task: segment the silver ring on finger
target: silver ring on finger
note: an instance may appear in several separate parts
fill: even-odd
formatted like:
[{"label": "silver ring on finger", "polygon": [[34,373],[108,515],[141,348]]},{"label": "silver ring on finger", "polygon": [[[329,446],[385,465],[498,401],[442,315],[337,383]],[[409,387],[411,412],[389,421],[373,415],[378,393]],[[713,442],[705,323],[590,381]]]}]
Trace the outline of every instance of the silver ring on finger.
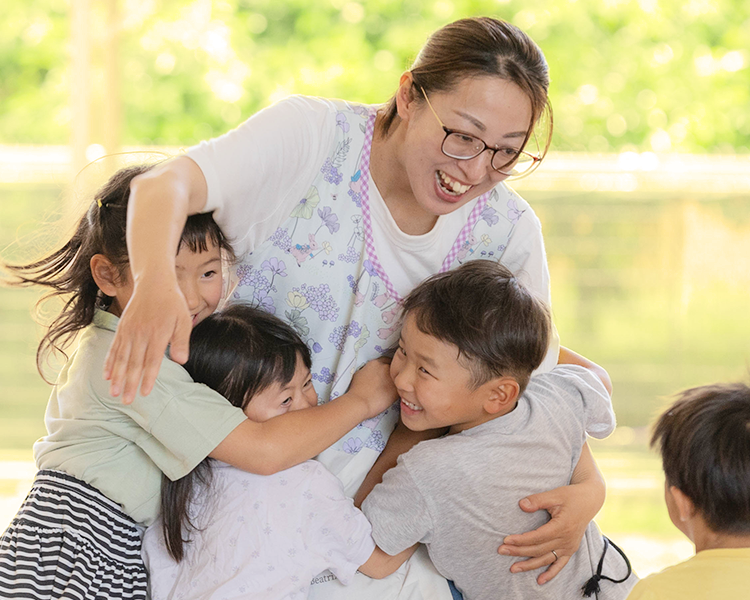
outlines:
[{"label": "silver ring on finger", "polygon": [[551,550],[552,554],[554,555],[555,561],[555,562],[560,559],[559,558],[555,550]]}]

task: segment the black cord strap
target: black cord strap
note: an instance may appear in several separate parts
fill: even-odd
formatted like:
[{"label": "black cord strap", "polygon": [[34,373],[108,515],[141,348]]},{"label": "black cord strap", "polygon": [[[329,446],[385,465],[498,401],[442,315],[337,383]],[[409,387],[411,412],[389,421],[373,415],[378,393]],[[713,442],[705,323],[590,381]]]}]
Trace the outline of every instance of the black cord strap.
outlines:
[{"label": "black cord strap", "polygon": [[[589,597],[600,592],[600,588],[599,581],[603,579],[616,583],[621,583],[628,579],[632,573],[632,567],[625,553],[613,542],[603,535],[604,547],[596,572],[581,588],[583,597]],[[603,563],[609,544],[623,557],[628,569],[626,576],[617,580],[602,574]]]}]

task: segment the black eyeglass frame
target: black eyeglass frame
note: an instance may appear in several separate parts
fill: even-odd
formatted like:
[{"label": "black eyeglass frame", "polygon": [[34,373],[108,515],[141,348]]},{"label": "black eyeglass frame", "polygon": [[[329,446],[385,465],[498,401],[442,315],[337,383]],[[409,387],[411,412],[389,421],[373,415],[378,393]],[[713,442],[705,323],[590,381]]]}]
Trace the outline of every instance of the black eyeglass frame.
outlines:
[{"label": "black eyeglass frame", "polygon": [[[418,86],[428,106],[443,130],[446,134],[441,144],[441,151],[444,155],[457,160],[471,160],[479,156],[485,151],[489,150],[493,153],[489,164],[494,170],[504,175],[511,176],[517,175],[519,177],[531,172],[535,167],[534,165],[542,160],[542,157],[533,154],[524,150],[518,151],[515,158],[505,163],[498,168],[494,164],[494,158],[498,151],[503,150],[503,148],[494,148],[488,145],[480,137],[457,130],[453,130],[446,127],[441,120],[432,106],[426,93],[422,86]],[[473,156],[469,157],[456,156],[445,151],[445,144],[449,136],[455,134],[472,138],[481,142],[484,147]],[[519,174],[502,170],[511,165],[517,162],[521,154],[528,156],[532,161],[528,169]]]}]

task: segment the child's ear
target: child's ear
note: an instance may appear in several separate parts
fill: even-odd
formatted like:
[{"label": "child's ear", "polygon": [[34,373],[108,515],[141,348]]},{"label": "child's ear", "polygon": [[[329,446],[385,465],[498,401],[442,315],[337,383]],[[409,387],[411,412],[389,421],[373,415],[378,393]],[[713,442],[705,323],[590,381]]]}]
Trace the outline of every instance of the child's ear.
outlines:
[{"label": "child's ear", "polygon": [[492,381],[488,396],[484,404],[485,411],[490,414],[496,414],[507,410],[510,405],[511,407],[518,397],[520,389],[518,382],[512,378],[508,377],[502,377]]},{"label": "child's ear", "polygon": [[120,272],[114,264],[105,256],[101,254],[95,254],[90,261],[90,267],[93,278],[99,289],[107,296],[115,297],[121,280]]},{"label": "child's ear", "polygon": [[695,516],[696,512],[695,506],[691,499],[675,486],[670,486],[669,490],[674,500],[678,516],[681,522],[685,523],[692,519]]}]

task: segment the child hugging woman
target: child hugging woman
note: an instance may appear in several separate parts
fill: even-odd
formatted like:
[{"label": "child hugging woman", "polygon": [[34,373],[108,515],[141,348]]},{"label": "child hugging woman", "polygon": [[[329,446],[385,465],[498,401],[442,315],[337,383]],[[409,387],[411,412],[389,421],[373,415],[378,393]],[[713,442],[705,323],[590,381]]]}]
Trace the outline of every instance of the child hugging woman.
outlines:
[{"label": "child hugging woman", "polygon": [[[344,585],[349,583],[357,570],[376,578],[393,573],[412,553],[413,547],[392,557],[374,546],[370,524],[344,492],[341,482],[317,461],[310,460],[272,476],[257,476],[207,458],[185,477],[162,485],[162,516],[146,531],[142,548],[149,573],[152,600],[171,598],[306,598],[312,578],[329,568]],[[310,372],[310,351],[290,326],[260,309],[237,304],[211,316],[194,328],[191,337],[191,355],[185,367],[194,380],[215,389],[254,421],[262,422],[287,412],[310,408],[318,403]]]},{"label": "child hugging woman", "polygon": [[[49,352],[62,349],[77,335],[77,348],[71,353],[52,390],[45,417],[47,434],[33,446],[38,472],[28,496],[0,540],[0,587],[3,597],[56,598],[147,598],[147,575],[141,556],[141,540],[144,528],[158,517],[163,474],[171,480],[183,477],[209,456],[250,472],[268,475],[312,458],[361,421],[383,411],[396,399],[383,364],[373,362],[359,371],[347,394],[335,401],[263,423],[255,422],[209,387],[195,383],[180,365],[164,357],[151,395],[125,403],[110,394],[109,382],[102,377],[104,361],[123,311],[138,284],[131,274],[126,244],[126,216],[132,178],[151,169],[143,166],[122,169],[94,197],[71,239],[56,252],[27,265],[6,266],[16,286],[41,285],[65,303],[39,345],[37,356],[39,368]],[[232,250],[210,214],[190,218],[182,231],[175,258],[178,287],[194,326],[214,312],[222,296],[221,252]]]}]

